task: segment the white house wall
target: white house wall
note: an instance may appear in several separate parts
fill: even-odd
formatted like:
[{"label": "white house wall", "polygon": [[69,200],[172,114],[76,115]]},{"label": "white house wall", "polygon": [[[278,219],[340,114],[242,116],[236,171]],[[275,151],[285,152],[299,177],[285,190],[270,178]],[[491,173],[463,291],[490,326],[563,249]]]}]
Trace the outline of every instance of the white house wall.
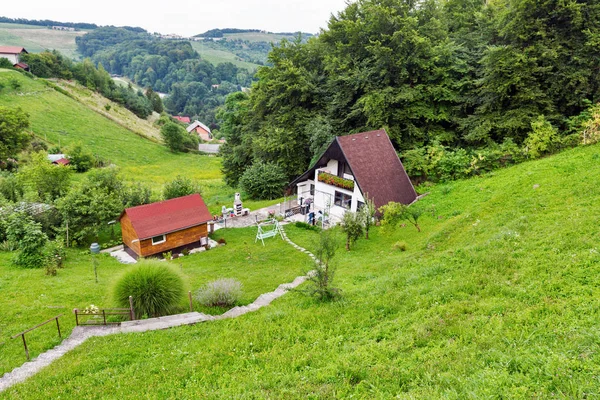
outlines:
[{"label": "white house wall", "polygon": [[[315,170],[314,180],[308,180],[297,184],[298,201],[302,196],[303,200],[309,197],[313,197],[315,209],[326,210],[329,206],[330,214],[335,221],[341,219],[346,211],[356,212],[358,207],[358,202],[364,202],[364,198],[357,184],[354,185],[354,190],[350,191],[318,181],[318,172],[324,171],[337,176],[338,164],[338,160],[329,160],[327,166]],[[334,204],[335,194],[336,191],[352,196],[351,207],[348,209]],[[315,186],[314,196],[310,196],[310,188],[311,184]],[[345,178],[354,180],[354,177],[344,173]]]},{"label": "white house wall", "polygon": [[18,63],[18,56],[17,54],[1,53],[0,52],[0,57],[3,58],[7,58],[13,65]]}]

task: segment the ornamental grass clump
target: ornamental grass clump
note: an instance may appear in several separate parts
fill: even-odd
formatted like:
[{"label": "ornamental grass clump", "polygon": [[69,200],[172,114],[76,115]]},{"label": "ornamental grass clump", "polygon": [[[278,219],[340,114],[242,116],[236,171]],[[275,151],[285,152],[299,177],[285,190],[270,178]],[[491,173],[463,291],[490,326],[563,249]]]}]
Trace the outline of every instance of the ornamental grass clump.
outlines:
[{"label": "ornamental grass clump", "polygon": [[163,316],[174,312],[183,298],[184,292],[184,283],[179,273],[170,267],[168,263],[155,260],[143,260],[124,274],[117,282],[114,289],[114,299],[120,307],[129,307],[129,296],[132,296],[135,314],[138,319],[144,316],[151,317]]},{"label": "ornamental grass clump", "polygon": [[236,280],[229,278],[222,278],[208,283],[196,292],[196,298],[203,306],[220,306],[222,307],[231,306],[237,303],[242,294],[242,283]]}]

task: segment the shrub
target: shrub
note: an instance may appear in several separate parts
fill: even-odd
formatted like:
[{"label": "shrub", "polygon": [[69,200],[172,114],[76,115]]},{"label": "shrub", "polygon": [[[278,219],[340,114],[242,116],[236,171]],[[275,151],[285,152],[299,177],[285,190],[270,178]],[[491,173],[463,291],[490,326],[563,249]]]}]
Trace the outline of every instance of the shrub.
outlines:
[{"label": "shrub", "polygon": [[222,307],[231,306],[237,303],[242,294],[242,283],[236,280],[229,278],[222,279],[219,279],[208,283],[196,292],[196,298],[200,303],[206,306],[220,306]]},{"label": "shrub", "polygon": [[74,169],[78,172],[85,172],[92,168],[95,164],[95,160],[93,154],[86,148],[85,148],[81,142],[78,142],[73,145],[67,149],[67,156],[70,162]]},{"label": "shrub", "polygon": [[544,154],[552,151],[554,145],[559,141],[557,130],[551,123],[547,121],[543,115],[539,115],[537,119],[531,122],[532,131],[529,134],[524,143],[528,154],[533,158],[537,158]]},{"label": "shrub", "polygon": [[363,225],[361,216],[357,213],[350,212],[346,212],[343,217],[342,224],[342,229],[346,236],[346,250],[350,251],[350,245],[356,241],[363,233]]},{"label": "shrub", "polygon": [[132,296],[135,313],[138,318],[145,316],[152,317],[167,315],[176,309],[184,294],[184,286],[183,281],[179,274],[166,263],[156,260],[142,260],[118,279],[114,289],[114,300],[120,307],[129,307],[129,296]]},{"label": "shrub", "polygon": [[201,193],[199,185],[191,180],[185,177],[178,175],[174,180],[170,182],[165,184],[163,190],[163,198],[166,200],[184,196],[196,193]]},{"label": "shrub", "polygon": [[323,230],[319,236],[319,240],[316,244],[315,249],[316,265],[314,270],[308,274],[308,278],[311,284],[306,290],[307,293],[322,301],[331,300],[339,296],[340,291],[332,286],[335,273],[335,267],[332,261],[338,247],[338,241],[334,230]]},{"label": "shrub", "polygon": [[16,79],[11,79],[9,83],[11,87],[15,90],[21,89],[22,85],[20,81]]},{"label": "shrub", "polygon": [[8,241],[16,243],[19,250],[13,261],[15,265],[26,268],[38,268],[43,267],[45,263],[44,248],[47,242],[47,237],[42,231],[41,224],[34,222],[32,218],[26,213],[14,213],[8,216],[6,227],[6,233]]},{"label": "shrub", "polygon": [[412,224],[417,230],[419,233],[421,230],[418,221],[423,212],[423,211],[418,205],[414,204],[411,207],[400,203],[390,202],[379,209],[383,216],[382,225],[387,226],[395,226],[402,220],[406,221]]},{"label": "shrub", "polygon": [[407,247],[406,243],[402,241],[399,241],[395,243],[394,244],[392,247],[393,250],[398,250],[403,252],[406,251]]},{"label": "shrub", "polygon": [[287,182],[287,178],[285,173],[281,167],[275,164],[271,163],[256,162],[245,171],[240,178],[240,186],[251,199],[274,199],[283,195],[284,188]]}]

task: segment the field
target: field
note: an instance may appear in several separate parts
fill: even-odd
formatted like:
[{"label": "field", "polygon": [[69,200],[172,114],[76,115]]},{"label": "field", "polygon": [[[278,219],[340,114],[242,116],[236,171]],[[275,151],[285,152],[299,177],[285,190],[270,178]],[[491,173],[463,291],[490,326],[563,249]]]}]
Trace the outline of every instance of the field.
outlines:
[{"label": "field", "polygon": [[[199,182],[202,188],[204,197],[213,213],[220,213],[221,205],[225,204],[229,207],[232,203],[235,190],[228,187],[222,182],[220,168],[221,163],[219,157],[190,154],[173,154],[165,147],[125,128],[132,124],[119,115],[121,108],[116,108],[109,113],[117,123],[93,110],[96,106],[76,101],[43,84],[43,80],[32,80],[17,72],[0,69],[0,83],[7,85],[0,93],[0,105],[14,107],[19,106],[30,114],[31,131],[38,137],[63,148],[80,141],[95,154],[113,163],[118,167],[126,180],[132,182],[141,182],[150,186],[157,196],[164,184],[179,174]],[[263,207],[274,202],[255,202],[249,201],[244,204],[252,209]],[[14,90],[9,84],[13,79],[21,83],[21,88]],[[75,94],[79,97],[86,97],[85,90],[74,88]]]},{"label": "field", "polygon": [[76,49],[75,38],[86,33],[85,31],[74,32],[53,30],[38,26],[15,24],[0,23],[0,45],[22,46],[31,52],[40,52],[46,49],[52,50],[54,49],[59,51],[66,56],[73,59],[79,59]]},{"label": "field", "polygon": [[[262,310],[234,319],[141,334],[124,334],[90,340],[36,376],[0,395],[6,399],[69,398],[210,398],[386,398],[468,399],[491,398],[598,398],[600,394],[600,345],[599,341],[600,251],[598,244],[600,212],[600,145],[578,148],[534,162],[529,162],[484,176],[428,188],[432,192],[416,205],[427,211],[420,218],[422,233],[410,226],[375,227],[369,240],[360,239],[349,253],[340,246],[336,258],[337,272],[335,284],[343,294],[337,301],[322,304],[298,292],[289,294]],[[227,246],[218,250],[223,254],[235,250],[227,271],[254,270],[239,247]],[[293,241],[310,248],[315,234],[292,226],[286,230]],[[268,267],[273,274],[288,266],[275,257]]]},{"label": "field", "polygon": [[242,60],[233,53],[224,49],[220,49],[217,43],[192,41],[191,44],[194,49],[199,53],[201,57],[215,66],[221,63],[230,62],[238,67],[245,68],[250,72],[256,70],[259,66],[259,65],[247,62]]},{"label": "field", "polygon": [[[62,335],[68,336],[75,324],[72,308],[84,308],[92,304],[102,307],[114,306],[110,293],[113,282],[129,267],[104,254],[98,256],[99,264],[98,268],[99,282],[95,283],[91,257],[87,250],[71,250],[67,258],[65,268],[60,270],[56,277],[45,276],[42,270],[22,270],[10,266],[11,253],[0,253],[0,293],[12,295],[3,297],[0,303],[0,343],[6,343],[0,346],[0,376],[25,362],[25,354],[20,339],[11,341],[10,336],[62,313],[60,320]],[[282,240],[270,240],[264,248],[260,243],[254,244],[255,228],[239,229],[220,230],[215,233],[214,239],[224,238],[228,244],[209,251],[177,259],[173,262],[183,275],[188,290],[195,291],[207,282],[220,278],[234,278],[243,283],[243,296],[240,301],[240,305],[250,304],[262,293],[274,290],[280,283],[289,282],[302,273],[308,256],[299,257],[298,252]],[[29,350],[33,357],[59,343],[55,325],[48,325],[27,335]],[[227,310],[219,308],[206,308],[194,301],[194,310],[214,314],[219,314]],[[190,309],[186,298],[182,299],[180,311],[185,312]],[[243,264],[246,268],[238,268]]]},{"label": "field", "polygon": [[250,32],[245,33],[230,33],[222,35],[227,39],[235,40],[236,39],[247,40],[251,42],[262,42],[260,41],[269,42],[277,42],[283,39],[293,40],[297,36],[293,35],[285,35],[272,33]]}]

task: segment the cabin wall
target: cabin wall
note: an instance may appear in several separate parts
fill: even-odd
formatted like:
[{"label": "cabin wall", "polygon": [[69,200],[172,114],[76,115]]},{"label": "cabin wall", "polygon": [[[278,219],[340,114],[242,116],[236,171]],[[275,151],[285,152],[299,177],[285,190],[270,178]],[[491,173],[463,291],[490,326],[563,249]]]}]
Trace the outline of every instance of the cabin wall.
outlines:
[{"label": "cabin wall", "polygon": [[205,223],[190,228],[166,234],[165,242],[154,245],[153,246],[151,238],[142,240],[140,242],[140,255],[145,257],[170,251],[175,248],[196,242],[199,242],[201,237],[207,237],[208,233],[207,224]]},{"label": "cabin wall", "polygon": [[140,243],[137,236],[130,219],[126,212],[120,220],[121,227],[122,233],[122,237],[124,245],[132,249],[136,254],[140,255],[141,250],[140,249]]}]

